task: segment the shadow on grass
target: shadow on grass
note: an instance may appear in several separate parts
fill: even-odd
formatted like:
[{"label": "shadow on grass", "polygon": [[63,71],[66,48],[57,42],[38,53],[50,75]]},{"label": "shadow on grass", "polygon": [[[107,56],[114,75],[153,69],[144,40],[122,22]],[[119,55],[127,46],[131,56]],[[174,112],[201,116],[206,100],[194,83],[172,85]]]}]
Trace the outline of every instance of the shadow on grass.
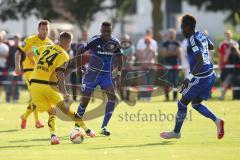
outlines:
[{"label": "shadow on grass", "polygon": [[116,149],[119,148],[126,148],[139,147],[143,147],[156,146],[167,145],[171,145],[175,143],[172,141],[163,141],[161,142],[155,143],[151,143],[136,145],[129,145],[117,146],[103,147],[99,148],[101,147],[95,148],[89,148],[93,150],[98,149],[109,149],[113,148],[111,149],[116,148]]},{"label": "shadow on grass", "polygon": [[16,132],[20,130],[21,129],[11,129],[9,130],[0,130],[0,133],[5,133]]},{"label": "shadow on grass", "polygon": [[33,147],[44,146],[42,145],[17,145],[13,146],[9,145],[10,146],[0,146],[0,149],[5,149],[18,148],[28,148]]},{"label": "shadow on grass", "polygon": [[[46,141],[50,141],[50,138],[40,138],[36,139],[26,139],[18,140],[8,141],[11,143],[26,142],[39,142]],[[67,136],[63,136],[58,138],[61,140],[66,140],[70,138]]]}]

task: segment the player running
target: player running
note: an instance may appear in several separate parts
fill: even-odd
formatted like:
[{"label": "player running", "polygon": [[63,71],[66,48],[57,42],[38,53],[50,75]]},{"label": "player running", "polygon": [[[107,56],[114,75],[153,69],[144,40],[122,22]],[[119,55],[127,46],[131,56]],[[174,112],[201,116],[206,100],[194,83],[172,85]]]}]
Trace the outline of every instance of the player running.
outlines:
[{"label": "player running", "polygon": [[110,132],[107,128],[107,126],[111,117],[117,102],[117,98],[114,91],[114,85],[112,77],[113,61],[118,62],[117,69],[117,75],[116,80],[118,87],[120,83],[121,70],[122,64],[122,55],[119,41],[111,36],[112,32],[112,24],[109,22],[103,22],[101,28],[101,35],[97,35],[92,38],[85,46],[79,48],[78,55],[78,68],[82,67],[81,66],[81,54],[88,50],[92,50],[88,68],[87,68],[84,76],[83,77],[82,88],[82,92],[83,96],[82,96],[80,105],[78,107],[78,111],[77,111],[80,116],[83,116],[92,94],[95,88],[99,85],[106,94],[108,98],[108,101],[106,105],[105,114],[102,124],[100,134],[107,136],[109,136]]},{"label": "player running", "polygon": [[191,15],[187,15],[183,16],[181,24],[182,31],[184,36],[188,39],[188,47],[187,49],[188,53],[188,57],[190,65],[190,72],[185,80],[183,81],[181,93],[182,93],[182,97],[180,101],[178,101],[178,111],[176,116],[176,120],[174,130],[170,132],[164,132],[159,135],[165,139],[177,138],[181,138],[181,128],[187,113],[187,105],[191,102],[193,108],[198,111],[202,115],[210,119],[216,124],[217,130],[217,135],[218,139],[223,138],[224,134],[224,121],[218,117],[213,113],[204,105],[202,103],[203,100],[207,100],[210,94],[213,85],[216,78],[216,75],[213,69],[213,65],[210,58],[210,54],[209,50],[214,50],[214,45],[204,33],[200,31],[195,31],[196,22],[195,18]]},{"label": "player running", "polygon": [[[54,43],[47,37],[49,29],[49,22],[46,20],[41,20],[38,25],[38,34],[37,34],[27,37],[21,45],[19,45],[19,49],[17,51],[15,55],[15,72],[16,74],[20,74],[22,73],[21,66],[21,60],[22,54],[25,58],[23,61],[23,73],[24,79],[27,85],[29,91],[29,83],[30,79],[35,63],[35,62],[30,60],[30,58],[26,55],[31,52],[35,48],[44,45],[49,45]],[[37,110],[32,106],[29,104],[26,111],[25,112],[21,117],[21,128],[24,129],[26,128],[27,120],[27,119],[33,111],[34,114],[35,122],[35,126],[36,128],[40,128],[44,127],[39,118],[39,114]]]},{"label": "player running", "polygon": [[39,59],[33,70],[30,82],[30,90],[32,97],[32,106],[36,106],[36,109],[40,112],[48,112],[49,116],[48,123],[49,129],[51,133],[51,144],[59,144],[59,140],[56,134],[56,106],[59,109],[74,121],[75,121],[77,125],[82,127],[88,134],[86,135],[93,137],[95,136],[95,133],[87,127],[85,123],[82,120],[80,116],[68,108],[70,107],[63,102],[69,102],[69,95],[67,92],[65,82],[65,75],[64,73],[66,69],[69,60],[69,56],[66,51],[69,50],[71,43],[73,37],[71,33],[67,32],[60,33],[59,41],[59,45],[53,45],[43,46],[38,48],[34,50],[34,55],[39,55]]}]

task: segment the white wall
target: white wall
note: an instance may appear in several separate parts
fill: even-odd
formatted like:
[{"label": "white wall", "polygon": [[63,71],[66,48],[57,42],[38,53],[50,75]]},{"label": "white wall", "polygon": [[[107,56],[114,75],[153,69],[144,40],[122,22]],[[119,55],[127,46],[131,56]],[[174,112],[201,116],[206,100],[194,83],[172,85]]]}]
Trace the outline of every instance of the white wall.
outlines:
[{"label": "white wall", "polygon": [[[27,32],[29,36],[30,35],[33,34],[37,32],[37,27],[38,19],[33,16],[32,16],[30,17],[25,21],[26,23],[26,25],[24,25],[24,21],[23,19],[17,20],[19,21],[13,20],[9,20],[5,22],[4,23],[0,21],[0,30],[5,30],[11,33],[12,34],[18,33],[19,34],[22,36],[24,35],[24,27]],[[28,27],[25,27],[26,26]]]}]

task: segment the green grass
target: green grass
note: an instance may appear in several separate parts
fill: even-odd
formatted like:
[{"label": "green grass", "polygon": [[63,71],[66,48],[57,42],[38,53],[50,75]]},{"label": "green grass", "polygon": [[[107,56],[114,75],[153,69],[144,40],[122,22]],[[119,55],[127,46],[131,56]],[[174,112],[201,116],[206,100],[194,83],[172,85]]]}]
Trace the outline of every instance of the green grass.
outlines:
[{"label": "green grass", "polygon": [[[24,130],[20,130],[20,121],[19,117],[26,107],[27,95],[24,91],[19,104],[10,104],[0,103],[0,160],[23,160],[27,159],[32,160],[48,160],[52,159],[61,160],[76,159],[89,160],[93,159],[116,160],[120,159],[125,160],[129,159],[134,160],[140,160],[145,159],[152,160],[156,159],[167,160],[211,160],[216,159],[221,160],[240,159],[240,105],[239,101],[218,101],[214,100],[205,103],[218,115],[226,120],[226,134],[223,140],[216,139],[216,129],[214,124],[209,120],[199,115],[195,110],[190,111],[188,117],[192,120],[187,120],[182,131],[182,138],[179,140],[163,140],[158,136],[161,131],[171,130],[175,121],[154,121],[150,121],[149,117],[148,121],[144,121],[144,116],[159,112],[167,114],[175,114],[176,110],[176,103],[172,102],[164,102],[158,100],[162,97],[157,97],[150,103],[145,102],[137,103],[135,107],[130,107],[121,102],[115,112],[109,127],[112,132],[111,137],[103,137],[99,136],[95,138],[86,138],[82,144],[72,144],[69,140],[69,133],[74,124],[70,122],[57,121],[58,130],[58,134],[62,143],[56,147],[49,144],[49,135],[48,128],[39,129],[35,129],[32,115],[30,118],[28,128]],[[98,132],[101,123],[102,117],[86,122],[91,128]],[[128,116],[128,121],[122,119],[124,114],[137,114],[140,109],[141,116],[139,121],[130,121]],[[47,114],[41,114],[41,118],[47,126]],[[97,105],[99,103],[91,103],[90,109]],[[73,106],[77,107],[77,103]]]}]

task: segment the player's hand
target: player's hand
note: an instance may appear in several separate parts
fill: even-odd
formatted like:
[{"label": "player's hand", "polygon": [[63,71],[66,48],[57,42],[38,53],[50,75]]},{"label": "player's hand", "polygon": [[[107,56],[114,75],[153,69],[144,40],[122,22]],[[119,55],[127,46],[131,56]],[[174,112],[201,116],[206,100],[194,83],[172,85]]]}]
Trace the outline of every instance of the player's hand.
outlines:
[{"label": "player's hand", "polygon": [[82,68],[78,68],[77,73],[78,76],[81,77],[83,76],[86,70],[86,68],[84,67],[80,67]]},{"label": "player's hand", "polygon": [[19,67],[15,67],[15,70],[14,70],[16,74],[16,75],[20,75],[21,73],[21,68]]},{"label": "player's hand", "polygon": [[188,88],[190,81],[189,79],[185,79],[182,83],[182,87],[180,93],[182,93],[184,89]]}]

